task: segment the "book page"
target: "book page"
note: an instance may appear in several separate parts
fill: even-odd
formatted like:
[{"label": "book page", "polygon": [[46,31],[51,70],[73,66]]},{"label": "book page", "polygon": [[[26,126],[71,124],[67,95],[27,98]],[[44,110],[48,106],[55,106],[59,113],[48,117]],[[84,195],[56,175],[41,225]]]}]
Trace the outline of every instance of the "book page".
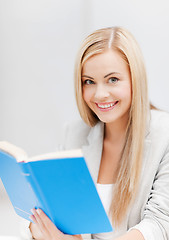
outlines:
[{"label": "book page", "polygon": [[66,158],[81,157],[83,156],[81,149],[74,149],[72,150],[60,151],[48,153],[40,155],[34,156],[28,159],[27,158],[27,163],[29,160],[29,162],[41,160],[54,159]]},{"label": "book page", "polygon": [[0,144],[0,150],[1,150],[14,157],[18,163],[19,162],[24,161],[24,163],[27,159],[28,158],[26,152],[22,149],[6,141],[1,141]]}]

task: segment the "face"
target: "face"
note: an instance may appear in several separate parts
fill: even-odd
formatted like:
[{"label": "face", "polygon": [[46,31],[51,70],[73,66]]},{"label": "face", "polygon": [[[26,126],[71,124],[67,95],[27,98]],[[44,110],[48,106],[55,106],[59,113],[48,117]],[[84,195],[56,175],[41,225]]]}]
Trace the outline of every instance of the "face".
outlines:
[{"label": "face", "polygon": [[126,62],[116,50],[109,50],[105,52],[93,56],[86,61],[83,66],[82,71],[83,96],[84,100],[88,106],[97,116],[102,122],[107,123],[117,123],[127,122],[129,110],[131,105],[131,78],[129,68]]}]

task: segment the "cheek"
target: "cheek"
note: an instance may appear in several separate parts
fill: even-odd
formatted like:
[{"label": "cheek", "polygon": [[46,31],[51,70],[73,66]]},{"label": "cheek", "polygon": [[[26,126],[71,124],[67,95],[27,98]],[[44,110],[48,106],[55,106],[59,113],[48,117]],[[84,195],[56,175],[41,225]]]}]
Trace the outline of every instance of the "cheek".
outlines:
[{"label": "cheek", "polygon": [[86,103],[89,103],[92,97],[92,93],[91,89],[83,88],[83,98]]},{"label": "cheek", "polygon": [[118,92],[117,90],[115,94],[117,98],[118,99],[119,99],[122,104],[126,106],[132,105],[131,104],[132,98],[131,93],[131,89],[127,87],[128,88],[123,87],[125,88],[118,89]]},{"label": "cheek", "polygon": [[120,93],[119,93],[122,99],[124,99],[128,102],[131,102],[131,87],[132,86],[128,85],[126,86],[125,86],[122,88]]}]

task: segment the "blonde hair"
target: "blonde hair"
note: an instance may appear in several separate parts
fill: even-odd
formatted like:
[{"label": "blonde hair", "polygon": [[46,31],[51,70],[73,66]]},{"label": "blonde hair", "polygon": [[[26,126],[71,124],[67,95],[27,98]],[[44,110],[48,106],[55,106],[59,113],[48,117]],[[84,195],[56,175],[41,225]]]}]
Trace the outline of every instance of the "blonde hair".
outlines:
[{"label": "blonde hair", "polygon": [[95,126],[99,119],[86,104],[83,98],[81,74],[83,64],[91,57],[97,54],[100,54],[111,48],[117,50],[129,66],[131,76],[132,94],[132,98],[127,129],[126,130],[126,138],[118,168],[118,175],[116,181],[111,208],[112,218],[115,225],[119,225],[126,216],[128,208],[134,199],[136,195],[138,188],[142,163],[144,145],[145,133],[146,133],[147,117],[150,107],[148,98],[147,81],[145,67],[141,51],[134,37],[126,29],[119,27],[109,28],[99,29],[87,37],[84,41],[79,51],[76,62],[75,69],[75,90],[77,105],[82,119],[90,126]]}]

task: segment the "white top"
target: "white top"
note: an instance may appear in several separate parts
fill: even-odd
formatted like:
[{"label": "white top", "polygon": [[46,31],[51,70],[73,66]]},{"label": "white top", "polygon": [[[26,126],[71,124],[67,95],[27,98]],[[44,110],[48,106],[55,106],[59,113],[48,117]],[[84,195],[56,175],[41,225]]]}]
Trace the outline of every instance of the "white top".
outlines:
[{"label": "white top", "polygon": [[101,184],[97,183],[97,190],[103,205],[108,216],[109,216],[109,212],[111,204],[112,199],[113,191],[114,184]]},{"label": "white top", "polygon": [[[111,205],[113,194],[114,184],[101,184],[97,183],[97,190],[103,205],[108,216],[111,223],[112,225],[112,221],[110,212],[109,212]],[[103,233],[93,234],[93,238],[96,239],[114,239],[116,237],[116,233],[114,230],[113,232]]]}]

